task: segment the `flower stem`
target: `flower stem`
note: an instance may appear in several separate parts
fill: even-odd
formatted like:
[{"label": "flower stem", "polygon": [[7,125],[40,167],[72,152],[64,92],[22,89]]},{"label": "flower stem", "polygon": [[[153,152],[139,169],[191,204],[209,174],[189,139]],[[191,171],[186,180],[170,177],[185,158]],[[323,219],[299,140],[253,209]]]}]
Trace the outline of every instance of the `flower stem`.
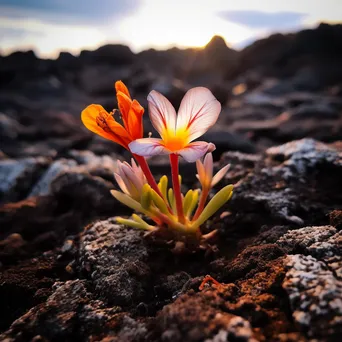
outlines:
[{"label": "flower stem", "polygon": [[148,182],[151,187],[165,202],[167,206],[170,213],[172,214],[172,211],[167,200],[168,199],[165,199],[160,190],[156,182],[148,165],[145,158],[141,156],[134,154],[133,155],[134,157],[138,162],[141,168],[145,175]]},{"label": "flower stem", "polygon": [[195,221],[199,216],[202,212],[205,206],[209,192],[207,189],[202,189],[201,195],[200,199],[199,204],[195,213],[192,219],[192,221]]},{"label": "flower stem", "polygon": [[144,157],[133,154],[134,157],[138,162],[141,168],[145,175],[148,182],[152,189],[156,191],[160,197],[161,195],[162,199],[163,197],[154,178],[150,169]]},{"label": "flower stem", "polygon": [[181,192],[180,188],[179,175],[178,155],[176,154],[170,154],[170,160],[171,168],[172,180],[173,188],[176,204],[177,213],[179,222],[181,223],[185,223],[185,218],[183,210],[183,206]]}]

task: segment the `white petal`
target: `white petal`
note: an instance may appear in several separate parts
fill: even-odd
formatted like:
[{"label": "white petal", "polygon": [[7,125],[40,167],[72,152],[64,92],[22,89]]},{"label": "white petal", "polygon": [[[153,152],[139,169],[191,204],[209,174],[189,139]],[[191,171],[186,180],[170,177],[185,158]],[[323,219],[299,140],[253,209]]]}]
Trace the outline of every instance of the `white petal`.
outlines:
[{"label": "white petal", "polygon": [[200,181],[202,184],[202,180],[203,182],[205,176],[205,172],[203,164],[201,160],[199,159],[196,160],[197,176],[199,177],[197,177]]},{"label": "white petal", "polygon": [[176,128],[176,112],[174,108],[168,99],[158,92],[153,90],[152,90],[147,97],[149,110],[149,115],[152,123],[154,127],[162,137],[166,129],[174,132]]},{"label": "white petal", "polygon": [[114,173],[114,176],[117,183],[120,188],[124,193],[129,195],[129,192],[127,188],[125,183],[120,175],[116,173]]},{"label": "white petal", "polygon": [[126,179],[131,183],[132,183],[135,188],[139,191],[142,188],[143,184],[139,178],[139,174],[135,172],[131,166],[127,163],[124,163],[123,167],[122,165],[122,171],[124,172],[125,176],[124,180]]},{"label": "white petal", "polygon": [[227,165],[217,172],[213,178],[211,184],[212,187],[216,185],[225,175],[230,167],[230,164]]},{"label": "white petal", "polygon": [[202,157],[203,157],[203,155],[209,151],[211,152],[215,149],[215,145],[211,143],[209,143],[202,141],[197,141],[187,145],[187,147],[181,150],[177,151],[177,154],[181,155],[186,161],[190,162],[194,162],[198,159]]},{"label": "white petal", "polygon": [[188,129],[189,131],[189,136],[190,142],[202,135],[212,126],[216,123],[221,109],[221,104],[207,88],[201,87],[197,87],[189,90],[185,95],[181,103],[177,119],[177,130]]},{"label": "white petal", "polygon": [[204,159],[204,163],[203,163],[205,171],[205,173],[208,179],[210,179],[210,183],[213,176],[213,158],[211,153],[207,153]]},{"label": "white petal", "polygon": [[141,139],[138,139],[134,141],[129,144],[130,151],[135,154],[146,157],[161,154],[169,154],[170,152],[166,150],[164,146],[161,144],[162,140],[161,139],[153,138],[145,138]]}]

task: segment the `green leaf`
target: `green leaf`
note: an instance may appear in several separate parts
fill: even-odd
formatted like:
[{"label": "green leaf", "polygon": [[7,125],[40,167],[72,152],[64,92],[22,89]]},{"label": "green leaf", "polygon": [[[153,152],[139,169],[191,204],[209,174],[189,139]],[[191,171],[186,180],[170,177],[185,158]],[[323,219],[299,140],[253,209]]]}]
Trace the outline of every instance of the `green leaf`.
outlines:
[{"label": "green leaf", "polygon": [[147,228],[146,227],[145,225],[135,221],[134,220],[126,219],[120,217],[116,217],[115,219],[118,223],[122,224],[135,228],[137,228],[145,230],[152,230]]},{"label": "green leaf", "polygon": [[192,204],[193,196],[194,191],[193,190],[189,190],[186,194],[183,200],[183,209],[185,216],[188,216],[188,212],[191,205]]},{"label": "green leaf", "polygon": [[137,211],[144,213],[145,213],[145,211],[139,203],[127,195],[120,192],[116,190],[112,190],[110,191],[113,196],[114,197],[120,202],[134,210]]},{"label": "green leaf", "polygon": [[233,185],[227,185],[227,186],[220,190],[210,201],[204,209],[196,221],[191,225],[191,229],[196,229],[201,225],[219,210],[231,197],[233,193],[232,191],[233,189]]},{"label": "green leaf", "polygon": [[199,199],[199,191],[198,189],[193,191],[192,201],[188,209],[187,215],[189,218],[192,214],[194,210],[198,203]]},{"label": "green leaf", "polygon": [[167,206],[163,198],[160,197],[155,190],[151,188],[150,191],[152,198],[153,201],[156,207],[164,214],[168,215],[170,214],[168,210]]},{"label": "green leaf", "polygon": [[173,190],[171,187],[168,191],[168,198],[171,208],[174,213],[176,212],[176,204]]},{"label": "green leaf", "polygon": [[162,176],[158,184],[158,187],[162,194],[165,200],[167,200],[167,194],[168,180],[167,176],[163,175],[165,176]]},{"label": "green leaf", "polygon": [[151,231],[156,229],[155,227],[150,225],[139,216],[136,214],[132,214],[132,219],[136,222],[140,223],[144,228],[144,229],[149,230]]},{"label": "green leaf", "polygon": [[146,183],[143,187],[142,189],[141,200],[140,202],[143,209],[148,210],[149,210],[152,204],[152,200],[151,189],[150,185]]}]

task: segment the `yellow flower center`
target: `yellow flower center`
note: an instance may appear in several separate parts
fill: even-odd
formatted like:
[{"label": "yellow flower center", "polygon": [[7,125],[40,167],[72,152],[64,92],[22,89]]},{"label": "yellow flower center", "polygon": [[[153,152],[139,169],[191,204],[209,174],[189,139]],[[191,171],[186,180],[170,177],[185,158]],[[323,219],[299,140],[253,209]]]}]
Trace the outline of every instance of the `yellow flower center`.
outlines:
[{"label": "yellow flower center", "polygon": [[163,139],[164,146],[170,151],[172,152],[180,150],[186,147],[189,143],[188,138],[189,134],[187,129],[186,128],[178,129],[177,130],[176,132],[166,129],[162,135]]}]

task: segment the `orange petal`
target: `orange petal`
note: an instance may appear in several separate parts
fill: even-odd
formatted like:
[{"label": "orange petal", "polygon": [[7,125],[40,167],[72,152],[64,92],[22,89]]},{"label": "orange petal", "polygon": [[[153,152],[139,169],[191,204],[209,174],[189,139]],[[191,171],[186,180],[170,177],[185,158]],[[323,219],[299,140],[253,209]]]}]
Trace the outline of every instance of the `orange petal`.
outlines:
[{"label": "orange petal", "polygon": [[[81,115],[81,119],[86,128],[95,133],[106,139],[111,140],[127,148],[129,142],[128,135],[122,126],[116,122],[112,116],[100,105],[92,104],[83,110]],[[108,130],[105,129],[98,124],[97,120],[100,114],[101,113],[108,119],[104,121],[108,126]]]},{"label": "orange petal", "polygon": [[115,83],[115,88],[117,93],[120,92],[124,93],[127,97],[131,99],[131,97],[127,87],[126,88],[125,84],[120,80]]},{"label": "orange petal", "polygon": [[121,113],[123,122],[125,127],[128,128],[128,120],[129,112],[131,107],[132,101],[126,94],[120,91],[116,94],[117,96],[118,106]]},{"label": "orange petal", "polygon": [[128,128],[133,140],[138,139],[143,137],[143,131],[142,116],[144,112],[144,109],[137,100],[133,100],[128,116]]}]

